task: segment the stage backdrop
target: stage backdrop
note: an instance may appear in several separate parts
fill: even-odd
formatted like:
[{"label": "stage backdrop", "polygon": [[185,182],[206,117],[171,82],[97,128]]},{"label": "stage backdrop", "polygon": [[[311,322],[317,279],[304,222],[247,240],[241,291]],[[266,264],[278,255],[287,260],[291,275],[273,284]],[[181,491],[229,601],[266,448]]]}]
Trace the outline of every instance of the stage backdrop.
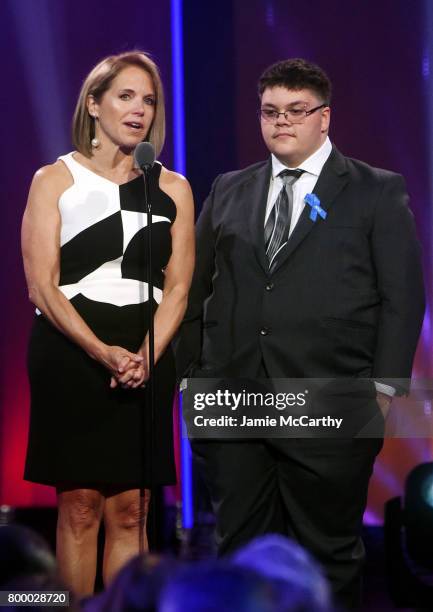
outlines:
[{"label": "stage backdrop", "polygon": [[[433,81],[433,18],[429,0],[410,3],[405,0],[367,0],[363,2],[305,0],[301,3],[284,0],[221,0],[217,2],[184,1],[185,97],[187,172],[196,194],[197,212],[214,178],[219,172],[240,168],[266,157],[257,119],[256,80],[266,66],[286,57],[304,57],[323,65],[334,83],[331,138],[343,153],[405,174],[422,243],[429,303],[431,299],[431,233]],[[0,504],[41,505],[53,502],[52,490],[21,481],[28,424],[28,388],[25,371],[26,342],[34,310],[27,299],[19,247],[19,229],[29,183],[35,170],[71,148],[69,133],[70,121],[80,84],[90,67],[107,54],[137,47],[150,51],[161,68],[168,104],[168,138],[162,161],[172,168],[171,84],[172,80],[170,0],[153,1],[139,0],[104,2],[99,0],[6,0],[0,4],[1,46],[3,61],[2,163],[0,170],[3,215],[1,224],[3,323],[1,330],[0,483]],[[431,441],[418,439],[387,442],[377,463],[371,487],[368,521],[380,521],[384,500],[401,492],[405,475],[416,463],[431,459]],[[428,311],[416,363],[416,376],[432,375],[430,316]]]}]

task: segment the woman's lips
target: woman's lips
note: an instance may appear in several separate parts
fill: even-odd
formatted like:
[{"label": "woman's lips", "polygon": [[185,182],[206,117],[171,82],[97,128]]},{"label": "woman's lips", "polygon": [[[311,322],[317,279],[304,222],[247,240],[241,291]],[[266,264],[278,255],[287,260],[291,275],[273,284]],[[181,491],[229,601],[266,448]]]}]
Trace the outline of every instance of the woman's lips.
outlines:
[{"label": "woman's lips", "polygon": [[124,125],[125,125],[131,129],[139,131],[137,130],[139,130],[143,128],[143,126],[141,123],[135,122],[125,122]]}]

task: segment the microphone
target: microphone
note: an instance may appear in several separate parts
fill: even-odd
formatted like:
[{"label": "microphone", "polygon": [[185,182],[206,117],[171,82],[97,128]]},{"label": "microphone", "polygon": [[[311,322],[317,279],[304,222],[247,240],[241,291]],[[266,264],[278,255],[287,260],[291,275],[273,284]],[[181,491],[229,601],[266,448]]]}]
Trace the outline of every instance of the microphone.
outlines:
[{"label": "microphone", "polygon": [[[147,215],[147,237],[146,241],[147,259],[146,263],[147,273],[148,295],[149,307],[146,314],[148,326],[149,350],[149,377],[146,386],[146,408],[150,408],[150,426],[151,430],[150,443],[150,452],[147,458],[147,448],[142,447],[142,462],[148,461],[151,481],[153,481],[154,462],[155,416],[154,377],[154,290],[152,259],[152,208],[149,191],[150,171],[154,164],[155,160],[155,151],[153,145],[149,142],[140,142],[136,147],[134,153],[134,159],[136,166],[143,171],[144,199],[144,205]],[[144,521],[140,520],[139,541],[139,552],[144,553]],[[144,489],[141,485],[140,490],[140,516],[144,507]],[[154,532],[156,532],[155,525],[156,513],[153,514],[153,522]],[[141,426],[144,427],[144,419]]]},{"label": "microphone", "polygon": [[155,151],[153,145],[149,142],[140,142],[136,147],[134,153],[134,159],[138,167],[145,172],[149,170],[154,165],[155,159]]}]

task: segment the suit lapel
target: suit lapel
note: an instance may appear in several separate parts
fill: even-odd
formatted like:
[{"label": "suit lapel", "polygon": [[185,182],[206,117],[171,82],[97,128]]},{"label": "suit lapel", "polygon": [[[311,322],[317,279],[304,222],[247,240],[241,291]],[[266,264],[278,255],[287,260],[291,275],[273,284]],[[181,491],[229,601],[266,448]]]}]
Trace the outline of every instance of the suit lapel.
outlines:
[{"label": "suit lapel", "polygon": [[243,186],[243,192],[241,195],[241,200],[246,205],[245,209],[249,219],[249,228],[251,240],[256,257],[260,265],[267,274],[269,273],[269,266],[265,251],[264,240],[264,224],[271,172],[271,160],[269,159],[262,167],[257,170]]},{"label": "suit lapel", "polygon": [[[335,199],[348,181],[346,164],[345,159],[334,146],[333,149],[320,174],[313,192],[319,198],[321,207],[327,211],[330,209]],[[281,251],[275,264],[272,269],[272,274],[283,265],[288,258],[307,236],[316,223],[326,223],[326,221],[318,217],[315,223],[310,218],[310,213],[311,209],[309,205],[305,205],[303,212],[286,245]]]}]

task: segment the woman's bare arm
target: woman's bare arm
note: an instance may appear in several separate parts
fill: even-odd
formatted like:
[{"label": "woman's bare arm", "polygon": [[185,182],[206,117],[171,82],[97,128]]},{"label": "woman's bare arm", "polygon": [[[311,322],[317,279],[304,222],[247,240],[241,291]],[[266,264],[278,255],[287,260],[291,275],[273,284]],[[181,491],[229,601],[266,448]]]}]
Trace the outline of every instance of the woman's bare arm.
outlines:
[{"label": "woman's bare arm", "polygon": [[99,340],[58,287],[60,272],[60,233],[61,221],[58,203],[60,196],[72,183],[72,178],[62,162],[58,162],[39,170],[34,176],[30,190],[22,224],[22,249],[25,272],[30,300],[56,328],[77,344],[91,357],[99,361],[115,374],[122,370],[130,360],[140,362],[142,358],[120,347],[110,347]]}]

